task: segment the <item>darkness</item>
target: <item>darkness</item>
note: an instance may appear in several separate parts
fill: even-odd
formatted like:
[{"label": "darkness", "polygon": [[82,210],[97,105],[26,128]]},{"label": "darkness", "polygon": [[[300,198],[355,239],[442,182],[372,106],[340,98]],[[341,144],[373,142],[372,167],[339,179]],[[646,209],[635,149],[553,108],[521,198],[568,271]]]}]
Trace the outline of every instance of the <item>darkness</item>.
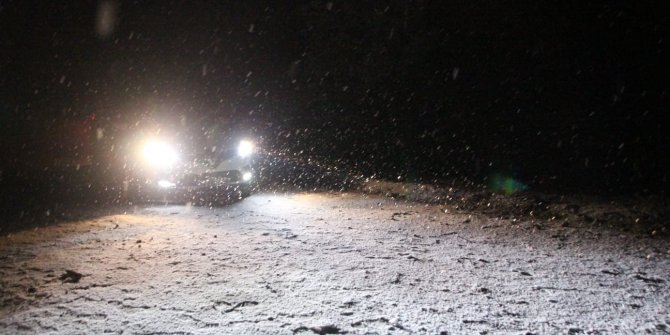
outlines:
[{"label": "darkness", "polygon": [[[494,175],[510,176],[539,191],[621,194],[667,193],[669,144],[667,115],[669,81],[668,16],[664,8],[632,2],[532,1],[297,1],[283,7],[272,1],[165,1],[139,2],[110,0],[81,2],[8,1],[0,3],[0,125],[3,160],[0,176],[7,181],[18,175],[28,178],[53,170],[52,157],[81,154],[82,144],[53,135],[65,122],[81,123],[95,115],[91,127],[102,130],[106,136],[96,142],[93,166],[104,174],[115,174],[115,159],[123,158],[121,130],[152,114],[181,120],[223,119],[254,126],[267,150],[370,176],[415,181],[446,183],[457,179],[483,185]],[[109,31],[98,26],[106,13],[115,12]]]}]

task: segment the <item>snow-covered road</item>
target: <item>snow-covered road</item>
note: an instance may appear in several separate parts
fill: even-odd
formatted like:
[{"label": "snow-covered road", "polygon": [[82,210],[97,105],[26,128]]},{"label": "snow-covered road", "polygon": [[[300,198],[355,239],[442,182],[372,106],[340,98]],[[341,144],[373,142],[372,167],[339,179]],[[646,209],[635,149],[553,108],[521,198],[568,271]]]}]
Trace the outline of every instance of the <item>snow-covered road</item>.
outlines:
[{"label": "snow-covered road", "polygon": [[593,228],[582,222],[566,220],[501,220],[458,211],[443,205],[428,205],[354,193],[317,193],[269,194],[256,195],[224,208],[165,206],[135,208],[122,215],[105,216],[0,236],[0,334],[261,334],[329,333],[524,334],[570,333],[575,334],[670,333],[670,259],[668,239]]}]

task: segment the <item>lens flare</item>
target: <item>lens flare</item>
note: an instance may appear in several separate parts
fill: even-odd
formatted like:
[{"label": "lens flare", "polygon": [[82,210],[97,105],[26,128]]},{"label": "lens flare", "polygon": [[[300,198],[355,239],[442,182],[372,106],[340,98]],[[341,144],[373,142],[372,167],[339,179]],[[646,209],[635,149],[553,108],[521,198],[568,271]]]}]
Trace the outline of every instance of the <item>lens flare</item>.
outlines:
[{"label": "lens flare", "polygon": [[529,186],[509,176],[501,174],[495,174],[489,178],[489,188],[495,192],[500,192],[509,195],[519,192],[527,190]]}]

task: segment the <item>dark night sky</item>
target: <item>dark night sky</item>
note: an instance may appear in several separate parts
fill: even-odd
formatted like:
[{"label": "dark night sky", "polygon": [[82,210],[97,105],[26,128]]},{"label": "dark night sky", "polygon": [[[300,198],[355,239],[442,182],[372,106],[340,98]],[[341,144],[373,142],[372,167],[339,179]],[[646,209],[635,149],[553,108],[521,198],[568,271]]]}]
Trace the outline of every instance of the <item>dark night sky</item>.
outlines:
[{"label": "dark night sky", "polygon": [[[563,187],[620,191],[665,190],[668,185],[668,126],[666,118],[670,82],[667,11],[622,0],[584,4],[579,1],[395,1],[304,1],[281,6],[271,1],[170,1],[136,2],[11,1],[0,4],[0,109],[5,151],[13,152],[24,143],[37,142],[44,125],[59,119],[76,119],[95,112],[101,121],[130,122],[151,111],[189,116],[220,115],[249,121],[264,129],[275,146],[353,167],[361,171],[422,180],[445,180],[456,175],[480,180],[493,173],[512,174],[536,188]],[[96,32],[96,15],[105,2],[117,11],[115,30],[107,35]]]}]

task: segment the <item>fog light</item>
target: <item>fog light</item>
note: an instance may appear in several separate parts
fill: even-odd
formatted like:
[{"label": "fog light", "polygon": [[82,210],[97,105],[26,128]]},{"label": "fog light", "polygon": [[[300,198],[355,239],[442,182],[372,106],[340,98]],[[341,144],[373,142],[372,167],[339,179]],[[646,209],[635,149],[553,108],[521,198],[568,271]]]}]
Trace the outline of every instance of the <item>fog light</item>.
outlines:
[{"label": "fog light", "polygon": [[176,186],[176,184],[167,180],[162,180],[158,181],[158,186],[162,188],[172,188]]}]

